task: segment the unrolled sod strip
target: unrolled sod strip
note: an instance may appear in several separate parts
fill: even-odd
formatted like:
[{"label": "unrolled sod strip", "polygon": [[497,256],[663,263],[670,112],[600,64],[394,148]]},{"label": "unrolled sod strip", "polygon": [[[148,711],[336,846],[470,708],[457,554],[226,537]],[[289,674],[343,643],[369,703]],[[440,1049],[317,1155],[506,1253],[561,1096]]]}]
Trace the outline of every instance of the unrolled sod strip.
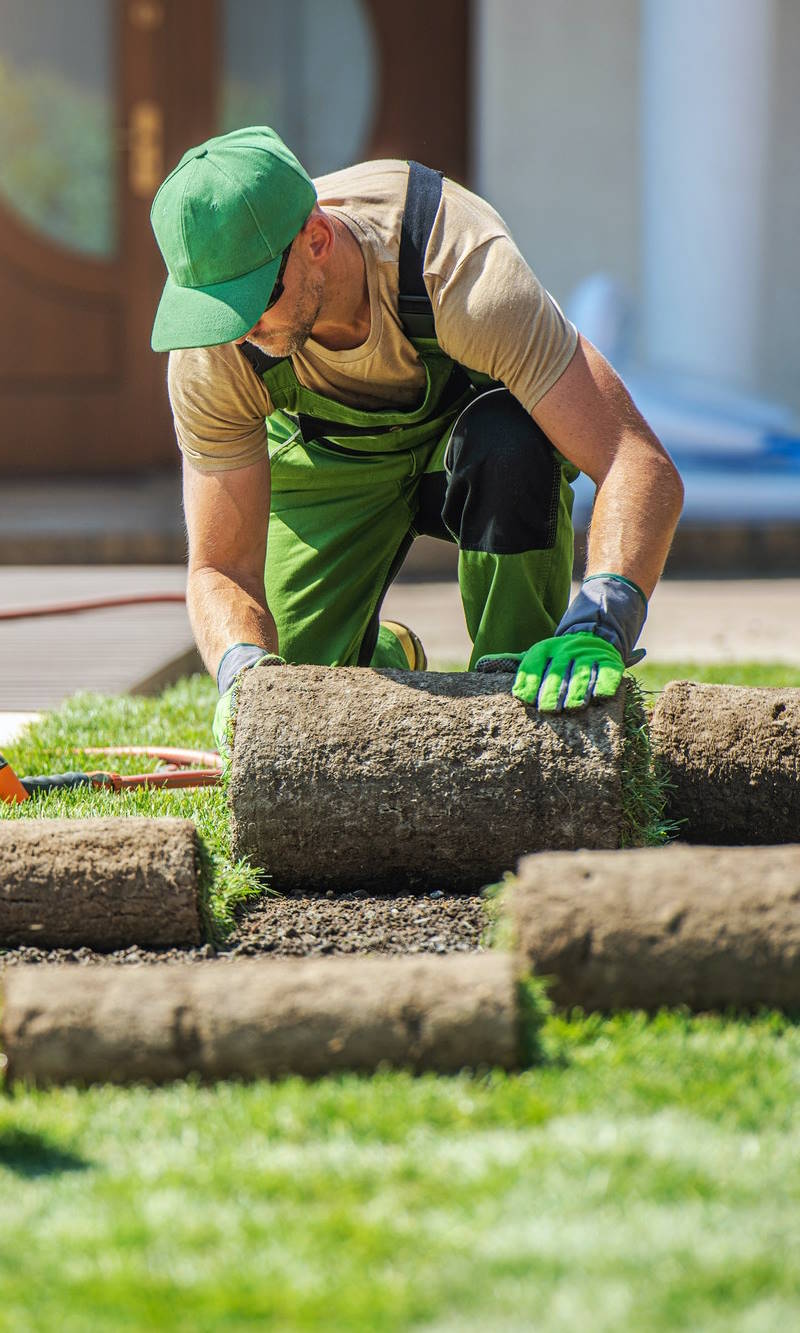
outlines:
[{"label": "unrolled sod strip", "polygon": [[155,947],[198,944],[202,937],[199,845],[194,823],[184,819],[113,818],[97,819],[10,820],[0,823],[0,948],[31,944],[42,948],[86,946],[100,951],[136,945]]},{"label": "unrolled sod strip", "polygon": [[679,836],[689,842],[735,844],[772,844],[800,840],[800,689],[749,688],[678,681],[668,684],[654,709],[650,731],[654,752],[670,782],[667,797],[667,817],[680,821]]},{"label": "unrolled sod strip", "polygon": [[8,1076],[33,1083],[167,1081],[195,1073],[204,1079],[271,1077],[292,1073],[312,1077],[341,1070],[374,1071],[380,1064],[444,1072],[485,1065],[513,1068],[517,1061],[517,1030],[511,962],[507,955],[247,961],[186,966],[160,964],[134,969],[23,966],[6,971],[1,1043],[8,1061]]},{"label": "unrolled sod strip", "polygon": [[678,846],[620,851],[541,854],[524,859],[505,897],[513,928],[517,974],[534,973],[555,979],[550,993],[556,1004],[604,1010],[632,1007],[654,1010],[662,1006],[686,1005],[693,1009],[776,1007],[800,1009],[800,846],[722,848]]},{"label": "unrolled sod strip", "polygon": [[617,847],[621,837],[624,688],[611,702],[560,716],[540,714],[511,697],[512,676],[308,667],[255,667],[242,676],[234,740],[231,781],[235,852],[269,872],[278,889],[474,890],[496,879],[524,854],[542,848]]}]

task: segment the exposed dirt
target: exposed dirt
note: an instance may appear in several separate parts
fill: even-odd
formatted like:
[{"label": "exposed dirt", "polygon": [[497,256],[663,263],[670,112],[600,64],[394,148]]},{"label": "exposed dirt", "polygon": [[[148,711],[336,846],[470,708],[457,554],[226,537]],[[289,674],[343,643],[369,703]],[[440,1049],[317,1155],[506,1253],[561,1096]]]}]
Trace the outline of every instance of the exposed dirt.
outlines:
[{"label": "exposed dirt", "polygon": [[331,892],[278,897],[265,895],[240,911],[235,931],[218,947],[207,944],[197,948],[153,950],[134,947],[103,954],[87,948],[45,950],[29,946],[0,951],[0,968],[18,963],[73,962],[85,965],[106,962],[134,965],[155,961],[180,962],[262,956],[302,956],[377,953],[381,954],[466,952],[477,950],[488,919],[480,895],[433,893],[422,895],[370,895],[362,891],[335,895]]}]

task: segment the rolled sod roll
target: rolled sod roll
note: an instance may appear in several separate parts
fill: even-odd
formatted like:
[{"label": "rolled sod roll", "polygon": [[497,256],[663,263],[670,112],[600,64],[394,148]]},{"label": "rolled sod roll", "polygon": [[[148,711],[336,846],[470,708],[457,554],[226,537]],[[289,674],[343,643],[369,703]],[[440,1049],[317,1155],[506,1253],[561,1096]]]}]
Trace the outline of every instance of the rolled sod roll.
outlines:
[{"label": "rolled sod roll", "polygon": [[253,668],[242,676],[235,730],[230,787],[235,853],[269,872],[277,889],[476,890],[514,866],[522,854],[544,848],[615,847],[620,844],[624,689],[609,703],[558,716],[539,714],[511,696],[512,676],[297,666]]},{"label": "rolled sod roll", "polygon": [[31,945],[43,948],[86,946],[100,951],[135,945],[154,947],[199,943],[202,937],[199,844],[194,824],[186,819],[113,818],[105,819],[18,819],[0,823],[0,947]]},{"label": "rolled sod roll", "polygon": [[607,852],[546,853],[524,859],[505,899],[512,923],[517,974],[534,973],[556,979],[549,994],[557,1004],[604,1010],[684,1005],[696,1009],[775,1007],[800,1008],[800,846],[745,848],[675,846]]},{"label": "rolled sod roll", "polygon": [[728,844],[773,844],[800,840],[800,689],[750,688],[679,681],[668,683],[654,710],[650,729],[654,754],[672,784],[667,793],[666,817],[680,821],[679,836],[689,842]]},{"label": "rolled sod roll", "polygon": [[466,956],[247,961],[188,965],[158,964],[134,969],[103,965],[94,968],[21,966],[7,971],[0,1040],[8,1061],[8,1076],[37,1084],[147,1081],[162,1082],[194,1074],[206,1079],[271,1077],[292,1074],[314,1077],[341,1070],[374,1071],[379,1064],[451,1073],[465,1066],[513,1067],[518,1061],[514,982],[509,955],[480,954]]}]

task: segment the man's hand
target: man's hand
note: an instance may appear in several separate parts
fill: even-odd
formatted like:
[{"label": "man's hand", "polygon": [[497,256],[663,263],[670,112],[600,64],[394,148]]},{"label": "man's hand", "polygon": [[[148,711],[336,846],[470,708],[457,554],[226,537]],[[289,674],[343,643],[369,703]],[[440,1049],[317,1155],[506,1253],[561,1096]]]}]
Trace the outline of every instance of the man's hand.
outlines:
[{"label": "man's hand", "polygon": [[213,723],[213,734],[220,754],[228,760],[231,756],[233,728],[239,683],[243,671],[257,665],[285,665],[284,659],[267,651],[261,646],[249,644],[236,644],[227,650],[220,662],[217,674],[217,682],[221,693],[215,711]]},{"label": "man's hand", "polygon": [[234,685],[220,697],[216,706],[213,722],[213,733],[217,749],[223,758],[229,760],[231,756],[233,717],[235,708],[234,693]]},{"label": "man's hand", "polygon": [[632,665],[644,656],[644,650],[633,650],[647,613],[647,601],[641,589],[629,579],[616,574],[589,575],[561,620],[554,636],[536,643],[524,655],[510,654],[485,656],[478,661],[476,669],[483,672],[516,671],[512,693],[524,703],[544,712],[559,712],[583,707],[595,699],[612,698],[620,686],[626,665]]},{"label": "man's hand", "polygon": [[524,703],[535,707],[542,712],[560,712],[583,707],[595,698],[600,699],[613,697],[620,685],[625,667],[621,654],[612,644],[592,633],[580,632],[550,638],[533,645],[522,658],[512,690],[513,695]]}]

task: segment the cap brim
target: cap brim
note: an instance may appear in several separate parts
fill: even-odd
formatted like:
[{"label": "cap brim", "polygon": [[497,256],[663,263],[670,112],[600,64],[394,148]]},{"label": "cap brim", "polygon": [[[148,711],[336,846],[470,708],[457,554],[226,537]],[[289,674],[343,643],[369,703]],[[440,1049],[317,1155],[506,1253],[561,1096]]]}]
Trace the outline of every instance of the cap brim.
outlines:
[{"label": "cap brim", "polygon": [[167,278],[155,318],[151,339],[152,350],[159,352],[227,343],[243,336],[256,324],[265,309],[274,286],[282,258],[280,254],[265,265],[233,280],[205,287],[184,287]]}]

